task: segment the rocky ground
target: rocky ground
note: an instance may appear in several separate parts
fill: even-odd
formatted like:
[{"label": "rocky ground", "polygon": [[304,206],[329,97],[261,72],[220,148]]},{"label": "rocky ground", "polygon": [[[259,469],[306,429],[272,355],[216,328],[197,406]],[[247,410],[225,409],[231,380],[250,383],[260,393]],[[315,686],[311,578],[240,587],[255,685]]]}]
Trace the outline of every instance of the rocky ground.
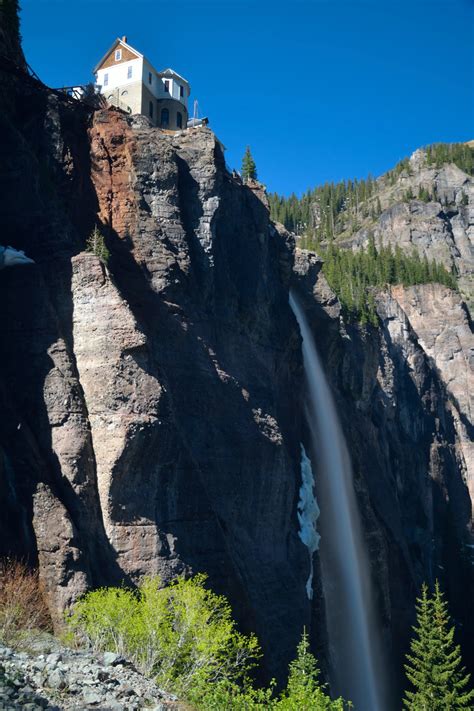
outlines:
[{"label": "rocky ground", "polygon": [[61,711],[93,709],[104,711],[136,711],[141,708],[156,711],[179,711],[184,709],[173,696],[159,689],[153,682],[137,672],[128,661],[114,653],[95,654],[89,651],[69,649],[48,637],[37,641],[26,651],[16,651],[0,645],[0,711],[39,711],[44,708],[50,711]]}]

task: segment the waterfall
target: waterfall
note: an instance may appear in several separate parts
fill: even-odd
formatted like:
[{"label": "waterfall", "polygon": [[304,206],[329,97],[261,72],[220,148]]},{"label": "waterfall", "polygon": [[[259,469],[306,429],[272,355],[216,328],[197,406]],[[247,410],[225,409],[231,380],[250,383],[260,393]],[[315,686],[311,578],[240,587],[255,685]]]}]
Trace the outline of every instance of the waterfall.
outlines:
[{"label": "waterfall", "polygon": [[382,666],[372,600],[368,560],[364,547],[362,531],[354,488],[350,460],[330,390],[325,377],[305,315],[294,294],[290,294],[290,305],[299,325],[302,338],[303,362],[308,390],[306,414],[312,441],[312,458],[315,465],[320,516],[318,526],[321,537],[319,548],[331,667],[331,688],[334,693],[342,695],[353,702],[356,711],[383,711],[385,707],[382,695]]}]

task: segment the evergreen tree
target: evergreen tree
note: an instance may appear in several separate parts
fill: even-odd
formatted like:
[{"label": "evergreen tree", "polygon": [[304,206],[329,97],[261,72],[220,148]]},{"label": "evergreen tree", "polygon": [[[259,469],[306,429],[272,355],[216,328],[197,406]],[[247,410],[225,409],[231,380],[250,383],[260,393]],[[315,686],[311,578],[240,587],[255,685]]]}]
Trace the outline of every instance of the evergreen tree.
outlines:
[{"label": "evergreen tree", "polygon": [[411,643],[411,654],[407,654],[406,675],[413,688],[405,692],[404,707],[410,711],[455,711],[472,709],[474,704],[474,690],[467,690],[470,678],[462,665],[460,647],[454,643],[454,628],[450,623],[447,605],[440,590],[438,582],[436,583],[434,594],[429,596],[427,585],[423,585],[421,596],[417,601],[417,622],[414,628],[415,635]]},{"label": "evergreen tree", "polygon": [[248,182],[249,179],[257,180],[257,172],[256,165],[251,153],[249,145],[247,146],[242,162],[242,177],[244,182]]},{"label": "evergreen tree", "polygon": [[105,243],[104,237],[96,226],[95,226],[93,231],[87,240],[86,247],[86,251],[90,252],[94,254],[105,264],[107,265],[110,258],[110,253]]},{"label": "evergreen tree", "polygon": [[342,699],[332,700],[325,692],[326,686],[319,681],[320,672],[315,657],[310,653],[308,637],[305,630],[297,649],[297,658],[290,664],[287,688],[283,692],[280,700],[276,705],[277,711],[344,711],[344,703]]}]

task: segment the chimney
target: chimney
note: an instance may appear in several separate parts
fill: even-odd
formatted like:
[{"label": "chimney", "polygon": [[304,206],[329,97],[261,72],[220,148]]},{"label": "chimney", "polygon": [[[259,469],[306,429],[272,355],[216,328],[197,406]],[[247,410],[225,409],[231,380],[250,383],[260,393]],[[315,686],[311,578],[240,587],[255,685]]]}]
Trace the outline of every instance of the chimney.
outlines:
[{"label": "chimney", "polygon": [[122,42],[127,43],[127,36],[122,36]]}]

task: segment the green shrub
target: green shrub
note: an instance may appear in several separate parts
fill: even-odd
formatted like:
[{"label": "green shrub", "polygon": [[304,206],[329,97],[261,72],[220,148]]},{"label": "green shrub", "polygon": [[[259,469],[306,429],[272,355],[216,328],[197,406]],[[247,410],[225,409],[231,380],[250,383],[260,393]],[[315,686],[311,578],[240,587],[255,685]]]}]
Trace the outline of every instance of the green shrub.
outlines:
[{"label": "green shrub", "polygon": [[131,659],[141,671],[156,678],[158,685],[186,696],[191,688],[225,680],[238,683],[244,680],[261,654],[256,637],[243,635],[237,631],[227,599],[204,588],[205,576],[199,575],[190,580],[178,579],[166,587],[161,587],[159,578],[146,578],[137,591],[115,588],[101,589],[89,593],[75,605],[69,623],[76,634],[85,639],[97,650],[113,650]]},{"label": "green shrub", "polygon": [[204,711],[269,711],[276,708],[277,701],[273,697],[273,682],[267,689],[255,689],[249,682],[240,685],[224,680],[213,684],[205,684],[195,688],[190,695],[190,699],[197,709]]},{"label": "green shrub", "polygon": [[266,688],[254,688],[249,676],[261,654],[256,637],[239,633],[231,616],[231,609],[226,599],[205,588],[206,575],[198,575],[188,580],[179,578],[166,587],[161,587],[159,578],[147,577],[137,591],[124,588],[104,588],[89,593],[76,603],[67,622],[79,640],[86,641],[97,651],[112,650],[130,659],[142,672],[155,678],[158,685],[187,699],[198,709],[207,711],[344,711],[345,705],[342,699],[331,700],[324,685],[320,683],[317,662],[309,650],[309,643],[305,632],[297,649],[297,656],[290,666],[288,685],[279,698],[274,695],[275,681]]}]

